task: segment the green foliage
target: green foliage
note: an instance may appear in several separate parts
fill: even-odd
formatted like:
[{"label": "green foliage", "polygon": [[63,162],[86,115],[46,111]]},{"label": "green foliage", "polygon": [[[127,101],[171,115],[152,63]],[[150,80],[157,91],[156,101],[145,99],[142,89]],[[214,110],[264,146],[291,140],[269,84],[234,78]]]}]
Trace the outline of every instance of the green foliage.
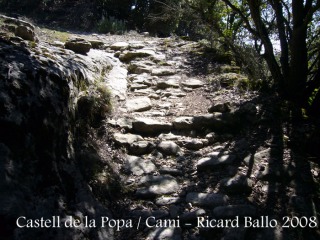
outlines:
[{"label": "green foliage", "polygon": [[128,30],[127,27],[125,20],[119,20],[113,17],[109,17],[107,18],[103,18],[97,25],[97,31],[101,33],[122,34],[123,34]]}]

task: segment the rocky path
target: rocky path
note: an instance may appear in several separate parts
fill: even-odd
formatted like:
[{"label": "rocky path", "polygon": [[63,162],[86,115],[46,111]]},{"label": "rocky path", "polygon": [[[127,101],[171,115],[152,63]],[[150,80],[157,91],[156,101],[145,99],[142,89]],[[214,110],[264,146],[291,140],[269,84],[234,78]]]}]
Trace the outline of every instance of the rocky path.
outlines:
[{"label": "rocky path", "polygon": [[[252,191],[253,180],[245,174],[247,167],[240,159],[243,149],[248,144],[244,138],[240,140],[235,151],[231,151],[230,141],[226,140],[239,123],[237,112],[228,105],[228,95],[219,96],[208,79],[194,74],[190,68],[191,62],[186,56],[200,46],[196,43],[181,41],[176,42],[171,39],[158,39],[154,41],[134,42],[120,42],[112,44],[110,48],[125,65],[128,71],[126,97],[117,103],[114,115],[107,123],[111,128],[116,146],[123,149],[124,156],[120,163],[120,170],[125,184],[133,193],[129,198],[126,213],[117,217],[139,220],[141,216],[141,224],[138,230],[130,235],[135,239],[244,239],[246,230],[241,219],[234,228],[224,219],[231,220],[243,217],[258,217],[258,210],[248,197]],[[256,106],[248,104],[244,115],[256,114]],[[219,222],[211,222],[214,225],[209,225],[211,219],[220,219],[220,227],[212,227]],[[129,233],[125,231],[119,237],[126,238]]]},{"label": "rocky path", "polygon": [[[247,87],[254,82],[241,74],[238,67],[220,63],[217,57],[210,59],[202,44],[174,38],[159,39],[137,34],[121,36],[112,36],[92,34],[72,34],[39,29],[29,23],[0,15],[0,45],[2,66],[1,71],[3,93],[1,98],[5,120],[11,122],[13,127],[6,129],[8,136],[16,132],[18,137],[27,129],[25,141],[17,148],[17,139],[6,141],[8,148],[1,147],[5,158],[9,159],[9,148],[31,154],[30,159],[39,156],[34,162],[22,161],[20,153],[15,155],[14,161],[15,165],[5,164],[9,180],[5,181],[9,194],[15,197],[14,213],[18,216],[26,215],[74,217],[101,220],[101,215],[127,222],[124,226],[115,226],[113,221],[106,227],[71,229],[63,229],[57,233],[54,229],[46,231],[50,239],[70,238],[75,239],[187,239],[249,239],[319,239],[316,217],[319,210],[318,185],[319,168],[314,158],[306,157],[295,144],[305,141],[296,141],[293,136],[302,138],[313,131],[306,126],[301,129],[290,126],[289,113],[278,101],[277,97],[252,91]],[[37,236],[37,231],[33,232],[13,226],[8,231],[29,238]],[[18,183],[31,189],[44,188],[48,191],[20,191],[25,198],[19,195],[16,187]],[[110,96],[108,88],[112,93],[113,113],[106,118]],[[9,206],[5,211],[9,217],[9,222],[15,223],[16,219]],[[66,34],[72,38],[64,42],[56,41]],[[283,228],[284,221],[289,219],[289,226]],[[15,206],[26,206],[27,212]],[[43,140],[49,136],[56,136],[47,141]],[[42,167],[32,170],[33,165]],[[30,147],[33,138],[35,147]],[[56,199],[61,199],[57,208]]]}]

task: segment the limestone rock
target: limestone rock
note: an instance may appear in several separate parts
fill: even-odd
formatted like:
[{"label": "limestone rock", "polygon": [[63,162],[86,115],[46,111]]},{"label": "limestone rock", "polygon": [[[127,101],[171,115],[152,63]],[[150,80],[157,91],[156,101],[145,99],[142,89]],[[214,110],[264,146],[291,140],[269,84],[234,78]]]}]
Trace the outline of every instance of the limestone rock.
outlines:
[{"label": "limestone rock", "polygon": [[148,174],[153,172],[156,170],[156,166],[149,160],[145,159],[135,156],[127,156],[126,160],[126,164],[125,166],[126,170],[127,170],[133,173],[134,175],[139,176],[143,174]]},{"label": "limestone rock", "polygon": [[214,193],[203,193],[191,192],[187,194],[186,198],[186,202],[191,203],[197,206],[204,207],[215,207],[227,204],[228,198],[226,195]]},{"label": "limestone rock", "polygon": [[160,142],[157,146],[157,149],[161,152],[167,155],[176,155],[180,150],[179,146],[175,143],[171,141],[164,141]]},{"label": "limestone rock", "polygon": [[156,76],[166,76],[173,75],[177,72],[173,69],[169,68],[156,68],[152,70],[151,75]]},{"label": "limestone rock", "polygon": [[69,39],[65,44],[65,48],[74,51],[75,53],[84,54],[88,53],[90,50],[92,46],[90,42],[89,42],[84,39],[78,38],[74,38],[76,39]]},{"label": "limestone rock", "polygon": [[157,198],[155,202],[157,204],[155,205],[164,206],[169,205],[181,202],[181,199],[178,197],[167,197],[163,196],[158,198]]},{"label": "limestone rock", "polygon": [[234,155],[225,155],[220,157],[218,156],[211,156],[199,159],[197,163],[197,169],[200,170],[206,170],[206,169],[222,165],[224,165],[232,163],[236,158],[236,156]]},{"label": "limestone rock", "polygon": [[140,135],[130,134],[131,133],[125,134],[120,133],[116,133],[115,132],[114,137],[115,142],[123,146],[128,146],[134,142],[137,141],[142,141],[143,139]]},{"label": "limestone rock", "polygon": [[198,150],[202,148],[203,146],[204,148],[204,146],[203,142],[199,139],[187,139],[185,140],[180,140],[178,143],[182,145],[184,147],[191,150]]},{"label": "limestone rock", "polygon": [[139,185],[143,186],[139,188],[138,188],[136,192],[137,197],[147,198],[156,197],[154,196],[170,194],[175,192],[178,191],[179,187],[178,183],[174,177],[166,175],[162,176],[146,176],[142,178],[141,179]]},{"label": "limestone rock", "polygon": [[34,31],[29,26],[19,25],[15,30],[15,35],[22,38],[22,39],[30,41],[37,41],[36,35]]},{"label": "limestone rock", "polygon": [[190,78],[192,79],[188,79],[182,82],[182,85],[189,88],[197,88],[201,87],[205,85],[205,83],[197,79]]},{"label": "limestone rock", "polygon": [[110,49],[115,50],[115,51],[128,49],[129,45],[129,43],[125,42],[115,42],[117,43],[113,43],[110,47]]},{"label": "limestone rock", "polygon": [[138,61],[140,62],[135,62],[130,64],[128,67],[128,69],[130,73],[139,74],[146,73],[150,73],[152,72],[152,68],[154,65],[154,63],[150,61],[141,61],[143,62]]},{"label": "limestone rock", "polygon": [[135,98],[127,101],[126,106],[129,112],[138,112],[150,110],[152,107],[151,100],[147,97],[138,97],[140,98]]},{"label": "limestone rock", "polygon": [[102,49],[104,46],[104,42],[99,40],[89,40],[90,43],[93,49]]},{"label": "limestone rock", "polygon": [[148,118],[139,118],[137,119],[136,119],[132,122],[133,126],[133,130],[140,133],[150,133],[148,134],[156,133],[164,131],[170,131],[172,128],[172,123],[162,122],[152,119]]},{"label": "limestone rock", "polygon": [[175,129],[180,130],[188,130],[193,128],[193,119],[194,121],[193,117],[180,117],[176,118],[173,122],[173,125]]},{"label": "limestone rock", "polygon": [[136,58],[142,58],[146,57],[155,56],[156,54],[153,50],[145,49],[138,49],[140,50],[132,51],[125,51],[121,54],[120,54],[119,58],[120,60],[125,62],[130,61]]},{"label": "limestone rock", "polygon": [[161,80],[157,82],[157,88],[159,89],[174,88],[178,88],[179,86],[179,82],[177,80],[173,79],[169,79],[167,80]]},{"label": "limestone rock", "polygon": [[226,192],[236,194],[246,193],[250,193],[252,191],[253,181],[245,176],[243,175],[239,175],[228,179],[224,179],[222,180],[220,185],[222,189],[224,189]]},{"label": "limestone rock", "polygon": [[141,155],[149,153],[155,148],[155,145],[153,143],[146,141],[137,141],[132,143],[129,148],[130,153],[136,155]]}]

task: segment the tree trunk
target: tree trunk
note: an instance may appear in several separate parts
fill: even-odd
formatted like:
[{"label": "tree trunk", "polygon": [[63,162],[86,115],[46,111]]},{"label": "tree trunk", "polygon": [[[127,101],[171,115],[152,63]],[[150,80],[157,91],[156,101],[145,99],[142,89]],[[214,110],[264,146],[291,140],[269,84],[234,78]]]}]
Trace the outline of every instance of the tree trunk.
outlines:
[{"label": "tree trunk", "polygon": [[289,77],[285,80],[287,92],[289,99],[293,101],[297,104],[301,106],[305,104],[304,94],[305,92],[308,73],[308,55],[306,39],[307,39],[307,26],[304,25],[304,19],[306,15],[304,7],[303,0],[295,0],[292,2],[293,24],[292,38],[290,46],[291,50],[290,73]]}]

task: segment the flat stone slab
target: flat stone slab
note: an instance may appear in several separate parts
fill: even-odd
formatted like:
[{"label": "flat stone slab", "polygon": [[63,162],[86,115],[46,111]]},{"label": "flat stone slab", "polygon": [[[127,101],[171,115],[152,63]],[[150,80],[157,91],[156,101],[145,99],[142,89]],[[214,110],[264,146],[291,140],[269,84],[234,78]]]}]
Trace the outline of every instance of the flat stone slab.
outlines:
[{"label": "flat stone slab", "polygon": [[175,155],[180,151],[180,147],[175,143],[172,141],[163,141],[161,142],[157,145],[157,149],[161,152],[167,155]]},{"label": "flat stone slab", "polygon": [[234,218],[238,216],[241,217],[245,217],[247,216],[252,217],[256,217],[257,215],[257,210],[254,206],[248,205],[231,205],[227,206],[219,206],[213,209],[213,215],[218,218],[225,219],[229,219]]},{"label": "flat stone slab", "polygon": [[132,73],[139,74],[146,73],[150,73],[152,72],[152,68],[155,64],[151,61],[143,61],[141,62],[135,62],[131,63],[128,67],[129,72]]},{"label": "flat stone slab", "polygon": [[253,184],[253,181],[245,176],[243,175],[238,175],[236,176],[231,178],[223,179],[220,184],[220,187],[227,192],[232,194],[251,193]]},{"label": "flat stone slab", "polygon": [[139,50],[131,51],[124,51],[121,55],[120,53],[119,59],[122,61],[130,61],[136,58],[141,58],[153,56],[154,58],[156,55],[155,51],[147,49],[137,49]]},{"label": "flat stone slab", "polygon": [[206,170],[206,169],[214,167],[223,165],[230,164],[236,159],[236,156],[234,155],[225,155],[220,157],[216,156],[211,156],[199,159],[196,165],[198,170]]},{"label": "flat stone slab", "polygon": [[119,144],[124,146],[128,146],[134,142],[138,141],[142,141],[143,139],[140,135],[130,134],[131,133],[125,134],[119,133],[115,133],[113,137],[114,137],[115,142]]},{"label": "flat stone slab", "polygon": [[215,207],[227,204],[228,198],[226,195],[214,193],[202,193],[190,192],[192,193],[188,193],[186,197],[186,202],[191,203],[197,206],[204,207]]},{"label": "flat stone slab", "polygon": [[149,160],[141,158],[136,156],[132,156],[128,155],[126,159],[125,169],[128,171],[129,171],[134,175],[139,176],[143,174],[148,174],[153,172],[156,171],[156,166]]},{"label": "flat stone slab", "polygon": [[162,122],[153,119],[147,118],[137,118],[139,119],[135,119],[132,123],[134,132],[135,131],[141,133],[145,133],[149,134],[156,133],[164,131],[170,131],[172,128],[172,123]]},{"label": "flat stone slab", "polygon": [[126,106],[129,112],[138,112],[150,110],[152,108],[152,104],[150,98],[146,97],[137,97],[139,98],[132,99],[127,101]]},{"label": "flat stone slab", "polygon": [[162,196],[162,197],[157,198],[155,202],[156,204],[157,205],[162,206],[169,205],[181,202],[181,199],[178,197],[166,197]]},{"label": "flat stone slab", "polygon": [[177,72],[176,71],[175,69],[167,68],[154,68],[153,70],[152,68],[151,75],[156,76],[168,76],[173,75]]},{"label": "flat stone slab", "polygon": [[193,79],[188,79],[183,81],[182,84],[184,86],[190,88],[197,88],[201,87],[205,85],[205,83],[197,79],[195,79],[191,78]]},{"label": "flat stone slab", "polygon": [[113,44],[110,46],[110,49],[115,50],[124,50],[128,48],[129,47],[129,43],[125,42],[117,42]]},{"label": "flat stone slab", "polygon": [[177,80],[173,79],[170,79],[166,80],[159,80],[157,83],[157,88],[159,89],[174,88],[179,88],[179,82]]},{"label": "flat stone slab", "polygon": [[138,197],[145,198],[150,198],[155,197],[161,195],[165,195],[173,193],[179,190],[179,185],[177,181],[174,177],[168,175],[154,176],[149,175],[151,176],[146,176],[141,178],[139,185],[139,186],[143,186],[137,189],[136,194]]}]

